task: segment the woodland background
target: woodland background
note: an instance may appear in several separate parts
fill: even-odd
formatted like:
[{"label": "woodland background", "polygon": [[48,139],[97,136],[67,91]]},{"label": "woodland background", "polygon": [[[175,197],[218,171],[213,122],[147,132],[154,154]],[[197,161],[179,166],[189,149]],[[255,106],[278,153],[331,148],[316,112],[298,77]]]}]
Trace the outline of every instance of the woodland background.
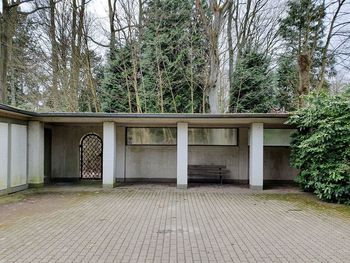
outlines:
[{"label": "woodland background", "polygon": [[[278,112],[293,111],[306,105],[303,97],[311,92],[316,94],[327,93],[332,96],[348,90],[350,85],[350,0],[290,0],[286,1],[268,0],[102,0],[2,0],[0,6],[0,103],[35,111],[148,112],[178,112],[191,113],[212,112]],[[97,9],[104,12],[105,16],[97,15]]]}]

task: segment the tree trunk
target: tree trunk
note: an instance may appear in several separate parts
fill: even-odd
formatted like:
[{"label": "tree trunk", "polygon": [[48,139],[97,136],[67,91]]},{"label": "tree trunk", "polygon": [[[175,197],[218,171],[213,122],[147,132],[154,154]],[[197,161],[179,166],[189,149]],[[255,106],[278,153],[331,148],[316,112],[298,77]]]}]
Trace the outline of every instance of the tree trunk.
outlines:
[{"label": "tree trunk", "polygon": [[310,85],[310,66],[311,62],[310,55],[306,53],[300,53],[298,58],[299,78],[299,85],[298,89],[299,99],[299,107],[304,107],[305,105],[304,100],[304,96],[308,94],[309,93]]},{"label": "tree trunk", "polygon": [[48,106],[54,110],[59,110],[58,101],[59,101],[58,90],[58,81],[59,67],[58,62],[59,64],[58,53],[58,45],[56,39],[56,25],[55,20],[56,14],[55,9],[56,11],[56,4],[54,0],[50,0],[50,23],[49,34],[51,45],[51,56],[52,78],[52,85],[50,91],[49,97]]},{"label": "tree trunk", "polygon": [[85,0],[81,1],[79,12],[78,13],[78,8],[76,0],[73,0],[72,3],[73,6],[72,11],[72,42],[71,47],[72,51],[71,66],[70,82],[69,91],[70,97],[69,110],[74,112],[79,110],[79,75],[81,63],[81,50],[83,31],[83,27],[85,7]]},{"label": "tree trunk", "polygon": [[109,53],[109,57],[110,59],[114,59],[115,50],[116,40],[116,32],[114,23],[116,8],[116,0],[108,0],[108,10],[109,18],[110,36]]},{"label": "tree trunk", "polygon": [[219,51],[218,43],[219,39],[219,31],[220,33],[222,15],[219,8],[216,2],[212,2],[213,20],[211,28],[209,33],[210,47],[210,52],[209,50],[210,58],[210,62],[209,85],[209,104],[211,113],[219,113],[219,104],[218,89],[217,84],[220,64]]},{"label": "tree trunk", "polygon": [[209,104],[211,113],[218,113],[219,111],[218,81],[219,69],[220,65],[219,46],[219,38],[220,32],[222,25],[222,21],[226,13],[228,7],[232,0],[227,0],[222,4],[220,5],[221,1],[215,0],[210,0],[209,3],[212,14],[211,21],[208,21],[200,0],[196,0],[196,7],[199,11],[201,18],[205,27],[206,33],[210,44],[209,49],[209,69],[210,67],[209,73],[208,88]]},{"label": "tree trunk", "polygon": [[0,103],[7,103],[8,83],[7,84],[8,79],[8,75],[9,69],[11,62],[10,60],[12,55],[12,40],[15,33],[17,21],[18,12],[17,11],[18,6],[17,1],[12,2],[10,6],[7,0],[2,0],[3,13],[1,14],[0,25]]},{"label": "tree trunk", "polygon": [[331,40],[333,36],[333,31],[335,27],[335,23],[338,17],[340,11],[342,7],[345,3],[345,0],[338,0],[338,5],[336,11],[335,11],[330,23],[328,32],[325,45],[322,50],[321,67],[319,77],[319,81],[316,88],[316,91],[319,92],[322,90],[324,84],[326,69],[328,58],[328,50]]},{"label": "tree trunk", "polygon": [[232,37],[232,29],[233,11],[234,13],[233,7],[233,3],[230,3],[228,7],[228,12],[227,31],[228,46],[229,58],[229,88],[230,90],[233,82],[234,58],[233,42]]}]

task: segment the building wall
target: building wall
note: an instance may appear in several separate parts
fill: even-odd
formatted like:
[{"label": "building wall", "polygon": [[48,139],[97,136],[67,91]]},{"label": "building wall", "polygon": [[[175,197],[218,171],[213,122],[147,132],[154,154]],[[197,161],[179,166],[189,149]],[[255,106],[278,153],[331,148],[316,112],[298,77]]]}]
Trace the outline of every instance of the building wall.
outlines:
[{"label": "building wall", "polygon": [[11,146],[10,151],[10,187],[16,187],[27,184],[27,126],[25,125],[11,124],[11,128],[10,143]]},{"label": "building wall", "polygon": [[225,179],[237,181],[243,181],[247,179],[247,174],[242,174],[239,169],[240,167],[239,163],[240,159],[239,157],[240,151],[240,146],[189,146],[189,165],[225,165],[230,172],[230,173]]},{"label": "building wall", "polygon": [[[121,164],[120,159],[125,165],[124,175],[119,171],[117,181],[131,181],[153,179],[158,179],[166,181],[176,181],[176,146],[134,145],[125,145],[125,160],[120,151],[117,155],[120,167]],[[238,146],[189,146],[189,164],[212,164],[225,165],[230,171],[226,181],[236,183],[248,183],[249,174],[248,167],[249,160],[248,141],[248,128],[240,128],[238,134]],[[79,146],[81,138],[86,134],[92,132],[97,134],[102,137],[102,126],[52,126],[52,167],[51,178],[79,178]],[[289,147],[271,146],[264,146],[264,180],[293,180],[297,172],[289,166],[289,158],[290,152]],[[118,140],[117,151],[125,140],[125,131],[119,130],[120,135]]]},{"label": "building wall", "polygon": [[28,145],[27,134],[27,122],[8,118],[0,118],[0,194],[5,194],[10,193],[27,188],[28,187],[27,180],[28,153],[27,149]]},{"label": "building wall", "polygon": [[8,185],[8,175],[9,149],[9,140],[8,142],[9,136],[9,127],[8,123],[6,123],[0,122],[0,168],[1,166],[0,173],[0,191],[3,190],[7,189]]},{"label": "building wall", "polygon": [[52,169],[51,174],[51,179],[60,179],[67,178],[65,179],[80,178],[80,158],[79,147],[81,138],[85,135],[89,133],[96,133],[102,138],[103,134],[102,130],[102,126],[65,126],[52,126],[52,158],[51,165]]},{"label": "building wall", "polygon": [[264,146],[264,180],[285,180],[290,181],[294,180],[295,176],[296,176],[298,171],[290,166],[290,148],[285,146],[276,147]]},{"label": "building wall", "polygon": [[128,145],[126,148],[126,154],[125,177],[126,179],[147,178],[153,178],[169,180],[170,179],[176,179],[176,146],[132,146]]},{"label": "building wall", "polygon": [[52,154],[52,133],[51,129],[47,128],[45,128],[44,131],[44,182],[46,183],[50,182],[51,178],[51,172],[52,168],[51,164]]},{"label": "building wall", "polygon": [[[153,146],[146,145],[142,146],[138,145],[126,145],[126,163],[125,176],[126,180],[134,180],[142,178],[171,180],[176,181],[176,146]],[[238,146],[189,146],[188,164],[210,164],[225,165],[230,171],[230,175],[226,178],[232,181],[236,181],[247,182],[248,178],[248,129],[244,128],[239,129],[239,137]]]}]

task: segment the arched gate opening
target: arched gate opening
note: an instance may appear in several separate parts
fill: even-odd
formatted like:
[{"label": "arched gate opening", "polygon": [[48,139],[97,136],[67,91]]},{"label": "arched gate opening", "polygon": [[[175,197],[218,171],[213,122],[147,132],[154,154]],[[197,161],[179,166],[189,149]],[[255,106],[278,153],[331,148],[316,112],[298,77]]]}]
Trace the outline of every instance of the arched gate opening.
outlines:
[{"label": "arched gate opening", "polygon": [[89,133],[82,137],[80,147],[80,179],[85,179],[102,180],[102,152],[103,146],[102,139],[98,135],[93,133]]}]

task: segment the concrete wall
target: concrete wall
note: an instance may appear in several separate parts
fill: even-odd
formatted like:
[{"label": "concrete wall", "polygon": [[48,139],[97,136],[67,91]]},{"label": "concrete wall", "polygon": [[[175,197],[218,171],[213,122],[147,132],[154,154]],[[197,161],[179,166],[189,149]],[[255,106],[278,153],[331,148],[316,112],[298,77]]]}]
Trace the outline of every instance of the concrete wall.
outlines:
[{"label": "concrete wall", "polygon": [[102,138],[103,134],[102,129],[102,125],[98,126],[73,126],[69,125],[65,126],[52,126],[52,160],[51,165],[52,169],[51,174],[51,179],[60,179],[67,178],[65,179],[80,178],[80,161],[79,147],[81,138],[88,133],[96,133]]},{"label": "concrete wall", "polygon": [[[121,129],[117,126],[117,132],[121,136],[117,137],[117,167],[123,170],[121,166],[125,161],[125,173],[119,172],[117,180],[122,182],[125,177],[127,181],[137,180],[160,179],[167,181],[176,181],[176,146],[125,145],[125,160],[120,147],[124,143],[125,133],[125,129]],[[228,181],[235,183],[248,183],[249,178],[248,174],[249,160],[248,135],[248,128],[240,128],[238,135],[238,146],[189,146],[189,164],[225,164],[230,171],[230,175],[227,177]],[[79,158],[79,146],[81,138],[86,134],[92,132],[97,134],[102,137],[102,126],[65,126],[52,126],[52,178],[79,178],[79,171],[80,167]],[[289,156],[290,152],[289,147],[270,147],[264,146],[264,180],[293,180],[298,171],[290,167],[289,162]]]},{"label": "concrete wall", "polygon": [[171,179],[176,180],[176,146],[134,146],[126,145],[126,160],[125,171],[126,179],[147,178],[152,178]]},{"label": "concrete wall", "polygon": [[189,146],[189,165],[226,165],[227,170],[230,170],[230,174],[226,179],[239,180],[245,180],[247,179],[243,173],[242,176],[239,172],[239,152],[240,150],[238,146]]},{"label": "concrete wall", "polygon": [[[138,145],[126,145],[126,155],[125,176],[126,180],[134,180],[142,178],[154,179],[175,180],[176,178],[176,146],[153,146],[146,145],[142,146]],[[239,139],[238,146],[189,146],[188,160],[188,164],[222,164],[227,166],[231,173],[228,177],[229,180],[243,182],[247,182],[248,178],[248,129],[244,128],[239,130]]]},{"label": "concrete wall", "polygon": [[27,180],[27,168],[28,164],[27,149],[27,122],[2,118],[0,121],[0,194],[4,194],[13,192],[24,189],[28,187]]},{"label": "concrete wall", "polygon": [[294,180],[295,176],[297,175],[298,171],[290,166],[290,147],[272,147],[264,146],[264,180],[283,180],[290,181]]},{"label": "concrete wall", "polygon": [[10,140],[11,144],[10,157],[10,187],[14,187],[27,184],[27,126],[15,124],[11,124],[11,131]]},{"label": "concrete wall", "polygon": [[9,125],[6,123],[1,123],[0,121],[0,168],[1,166],[0,173],[0,191],[3,190],[7,189],[8,185],[8,172],[9,152],[9,147],[8,149],[9,143]]},{"label": "concrete wall", "polygon": [[51,164],[52,154],[51,156],[52,150],[51,146],[52,144],[52,133],[51,129],[45,128],[44,133],[44,182],[46,183],[50,182],[51,178],[51,172],[52,168]]}]

